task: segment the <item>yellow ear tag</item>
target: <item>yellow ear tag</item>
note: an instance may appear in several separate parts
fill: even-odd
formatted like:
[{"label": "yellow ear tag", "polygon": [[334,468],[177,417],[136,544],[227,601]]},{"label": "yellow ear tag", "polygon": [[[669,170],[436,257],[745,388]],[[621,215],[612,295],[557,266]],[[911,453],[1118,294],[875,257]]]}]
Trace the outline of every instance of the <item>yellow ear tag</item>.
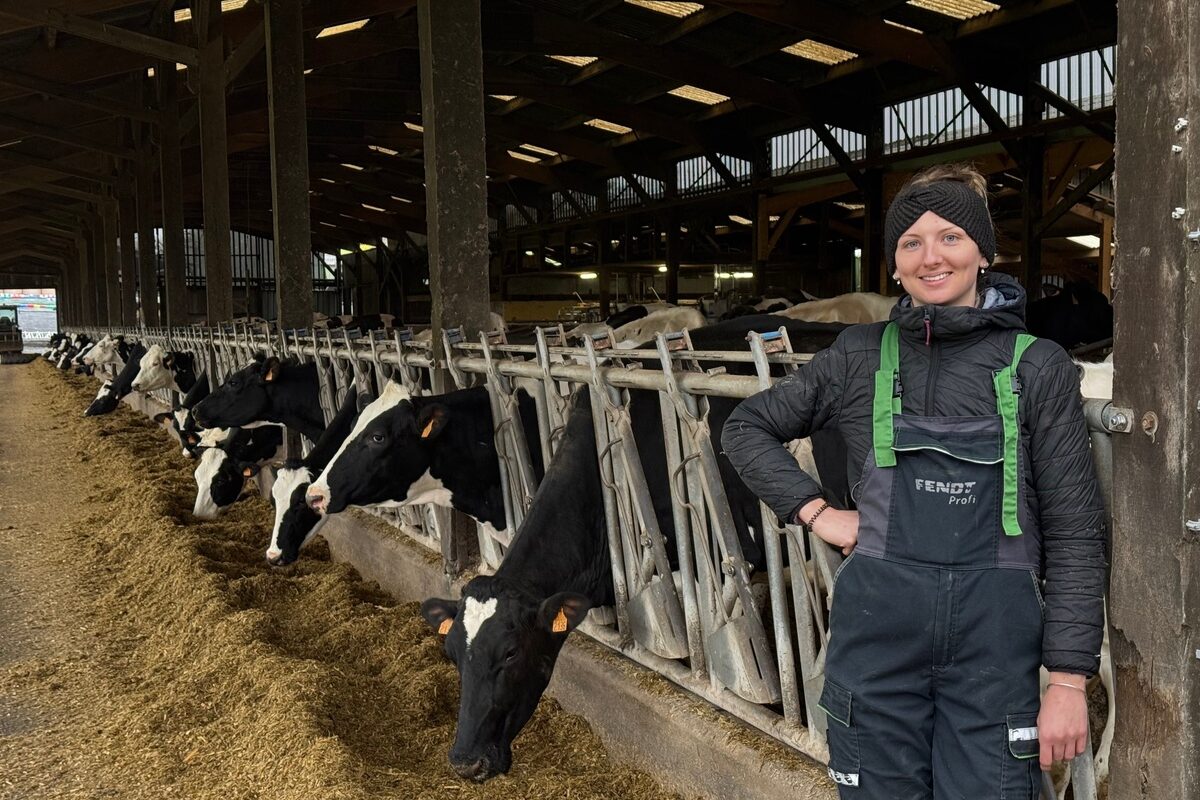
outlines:
[{"label": "yellow ear tag", "polygon": [[249,467],[245,467],[243,471],[243,476],[246,478],[252,477],[252,471]]},{"label": "yellow ear tag", "polygon": [[427,439],[431,434],[436,423],[436,419],[430,419],[430,420],[422,431],[421,436],[422,439]]},{"label": "yellow ear tag", "polygon": [[552,623],[552,631],[555,633],[565,633],[568,628],[568,621],[562,609],[560,608]]},{"label": "yellow ear tag", "polygon": [[438,629],[438,634],[444,636],[448,634],[453,624],[453,619],[449,618],[441,622]]}]

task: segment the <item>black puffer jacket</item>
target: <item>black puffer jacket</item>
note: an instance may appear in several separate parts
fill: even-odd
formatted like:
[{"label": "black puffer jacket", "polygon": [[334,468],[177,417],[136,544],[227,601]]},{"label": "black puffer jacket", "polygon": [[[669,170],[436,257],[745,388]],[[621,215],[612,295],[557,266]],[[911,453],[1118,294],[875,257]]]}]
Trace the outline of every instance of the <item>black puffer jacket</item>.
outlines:
[{"label": "black puffer jacket", "polygon": [[[1060,345],[1040,339],[1025,352],[1018,367],[1021,458],[1027,483],[1020,493],[1040,522],[1045,604],[1043,663],[1048,669],[1090,675],[1097,671],[1102,638],[1106,516],[1091,456],[1081,402],[1078,371]],[[854,496],[872,440],[873,372],[878,369],[883,323],[851,326],[799,372],[741,403],[728,419],[721,440],[726,453],[749,487],[783,519],[791,520],[799,507],[822,493],[820,487],[779,443],[808,436],[821,428],[840,428],[848,449],[848,482]],[[891,313],[900,328],[900,358],[904,413],[933,416],[970,416],[995,414],[992,372],[1010,363],[1016,335],[1024,330],[1025,291],[1009,276],[991,273],[980,280],[981,302],[978,308],[913,307],[906,296]]]}]

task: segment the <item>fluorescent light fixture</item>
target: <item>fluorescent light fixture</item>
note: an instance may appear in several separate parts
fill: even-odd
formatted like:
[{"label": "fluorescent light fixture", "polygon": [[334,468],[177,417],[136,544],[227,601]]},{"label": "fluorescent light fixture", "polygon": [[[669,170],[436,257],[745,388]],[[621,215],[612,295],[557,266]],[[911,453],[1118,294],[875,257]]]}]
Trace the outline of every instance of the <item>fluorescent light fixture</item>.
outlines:
[{"label": "fluorescent light fixture", "polygon": [[533,257],[535,254],[533,250],[525,250],[524,253],[527,256]]},{"label": "fluorescent light fixture", "polygon": [[837,64],[858,57],[857,53],[828,45],[810,39],[806,39],[789,46],[782,48],[782,52],[829,65]]},{"label": "fluorescent light fixture", "polygon": [[657,271],[661,273],[665,273],[668,271],[668,267],[664,265],[657,267]]},{"label": "fluorescent light fixture", "polygon": [[584,272],[579,274],[579,278],[583,280],[594,280],[598,278],[598,274],[594,272]]},{"label": "fluorescent light fixture", "polygon": [[731,221],[743,225],[751,225],[752,221],[745,217],[738,215],[729,215],[728,218]]},{"label": "fluorescent light fixture", "polygon": [[155,76],[155,71],[154,67],[148,67],[146,73],[147,77],[151,77],[151,78]]},{"label": "fluorescent light fixture", "polygon": [[365,18],[359,20],[324,28],[317,34],[316,38],[322,38],[342,34],[363,28],[370,22],[370,18]]},{"label": "fluorescent light fixture", "polygon": [[1089,249],[1099,249],[1101,242],[1100,238],[1094,235],[1081,235],[1079,236],[1075,236],[1065,237],[1070,241],[1088,248]]},{"label": "fluorescent light fixture", "polygon": [[368,149],[390,156],[398,156],[399,152],[393,149],[377,145],[368,145]]},{"label": "fluorescent light fixture", "polygon": [[516,96],[512,95],[490,94],[489,96],[506,102],[512,100],[516,98]]},{"label": "fluorescent light fixture", "polygon": [[313,72],[313,68],[308,68],[303,71],[303,75],[307,75]]},{"label": "fluorescent light fixture", "polygon": [[860,259],[862,256],[862,252],[861,248],[855,248],[853,252],[854,256],[856,259]]},{"label": "fluorescent light fixture", "polygon": [[626,134],[632,131],[632,128],[605,120],[597,118],[586,121],[584,124],[598,129],[618,134]]},{"label": "fluorescent light fixture", "polygon": [[713,105],[730,100],[728,96],[689,85],[684,85],[671,90],[669,94],[685,99],[707,105]]},{"label": "fluorescent light fixture", "polygon": [[405,121],[404,126],[408,129],[417,132],[422,132],[423,134],[424,129],[422,125],[416,123],[406,122]]},{"label": "fluorescent light fixture", "polygon": [[392,195],[390,198],[399,202],[408,203],[412,204],[413,201],[409,199]]},{"label": "fluorescent light fixture", "polygon": [[370,205],[365,203],[359,204],[365,209],[366,209],[383,213],[388,213],[386,209],[379,207]]},{"label": "fluorescent light fixture", "polygon": [[597,57],[585,56],[550,55],[549,58],[578,67],[586,66],[596,61]]},{"label": "fluorescent light fixture", "polygon": [[619,245],[621,240],[617,239],[612,239],[611,242],[611,246],[615,247]]},{"label": "fluorescent light fixture", "polygon": [[718,272],[716,275],[717,278],[724,279],[729,279],[733,277],[733,274],[729,272]]},{"label": "fluorescent light fixture", "polygon": [[539,157],[518,151],[512,150],[505,151],[512,157],[529,162],[537,163],[541,161]]},{"label": "fluorescent light fixture", "polygon": [[365,169],[362,166],[350,163],[341,163],[340,165],[345,168],[350,169],[356,171],[362,171]]},{"label": "fluorescent light fixture", "polygon": [[337,226],[332,224],[324,221],[319,221],[318,224],[328,227],[332,228],[336,228]]},{"label": "fluorescent light fixture", "polygon": [[561,262],[555,259],[548,257],[547,256],[544,260],[549,264],[554,267],[558,267],[563,266]]},{"label": "fluorescent light fixture", "polygon": [[330,184],[337,184],[337,182],[331,179],[325,178],[323,177],[318,180]]},{"label": "fluorescent light fixture", "polygon": [[684,18],[700,10],[703,6],[699,3],[685,2],[675,2],[671,0],[625,0],[627,3],[677,18]]},{"label": "fluorescent light fixture", "polygon": [[558,152],[531,144],[527,143],[522,143],[520,147],[529,151],[553,157],[559,155]]},{"label": "fluorescent light fixture", "polygon": [[908,5],[937,13],[960,20],[968,19],[998,10],[1000,6],[986,0],[908,0]]},{"label": "fluorescent light fixture", "polygon": [[754,277],[754,272],[741,271],[743,272],[734,272],[731,276],[735,279],[749,279]]},{"label": "fluorescent light fixture", "polygon": [[368,252],[375,249],[375,245],[367,243],[359,243],[359,250],[362,252]]}]

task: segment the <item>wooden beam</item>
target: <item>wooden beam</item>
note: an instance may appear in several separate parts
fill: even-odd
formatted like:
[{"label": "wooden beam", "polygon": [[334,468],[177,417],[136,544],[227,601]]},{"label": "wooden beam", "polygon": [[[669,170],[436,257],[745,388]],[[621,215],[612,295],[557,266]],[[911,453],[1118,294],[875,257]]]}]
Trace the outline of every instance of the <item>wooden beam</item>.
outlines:
[{"label": "wooden beam", "polygon": [[1088,175],[1042,218],[1037,228],[1038,234],[1042,235],[1084,198],[1097,186],[1113,174],[1115,161],[1115,156],[1111,156],[1106,161]]},{"label": "wooden beam", "polygon": [[254,59],[264,48],[266,43],[266,32],[264,24],[260,22],[237,46],[225,61],[224,70],[224,79],[227,86],[231,84],[237,77]]},{"label": "wooden beam", "polygon": [[55,172],[62,175],[93,181],[105,186],[112,185],[111,177],[102,175],[63,163],[63,159],[53,160],[15,151],[10,148],[0,148],[0,164],[6,163]]},{"label": "wooden beam", "polygon": [[22,73],[11,69],[0,67],[0,83],[56,99],[82,107],[103,112],[110,115],[117,115],[144,121],[153,121],[157,118],[155,112],[116,99],[78,90],[73,86]]},{"label": "wooden beam", "polygon": [[61,12],[55,9],[40,9],[21,0],[0,0],[0,15],[16,18],[34,25],[52,28],[59,31],[106,44],[158,59],[195,66],[197,62],[196,49],[173,42],[93,20],[89,18]]},{"label": "wooden beam", "polygon": [[1049,105],[1094,133],[1109,142],[1115,142],[1115,130],[1111,127],[1097,122],[1079,107],[1036,81],[1029,89]]},{"label": "wooden beam", "polygon": [[6,127],[26,135],[40,137],[124,159],[132,160],[136,158],[136,152],[130,148],[97,140],[77,133],[60,126],[47,125],[8,114],[0,113],[0,127]]}]

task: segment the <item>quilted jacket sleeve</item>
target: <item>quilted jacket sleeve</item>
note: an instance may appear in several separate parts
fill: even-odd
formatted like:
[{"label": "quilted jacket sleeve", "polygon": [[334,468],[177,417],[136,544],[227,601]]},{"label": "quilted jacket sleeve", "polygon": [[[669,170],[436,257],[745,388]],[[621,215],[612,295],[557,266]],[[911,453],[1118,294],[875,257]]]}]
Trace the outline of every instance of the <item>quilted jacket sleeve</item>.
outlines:
[{"label": "quilted jacket sleeve", "polygon": [[843,338],[839,337],[832,346],[814,355],[812,361],[766,390],[748,398],[738,405],[726,421],[721,440],[724,451],[748,487],[785,522],[791,522],[798,507],[821,494],[821,486],[800,468],[783,443],[806,437],[828,425],[836,424],[846,363]]},{"label": "quilted jacket sleeve", "polygon": [[1053,354],[1046,359],[1030,391],[1027,413],[1032,459],[1032,475],[1040,509],[1040,522],[1043,541],[1045,589],[1045,621],[1043,637],[1043,662],[1047,669],[1092,676],[1098,669],[1104,622],[1103,592],[1106,563],[1106,514],[1092,457],[1081,401],[1077,369],[1063,350],[1055,346]]}]

